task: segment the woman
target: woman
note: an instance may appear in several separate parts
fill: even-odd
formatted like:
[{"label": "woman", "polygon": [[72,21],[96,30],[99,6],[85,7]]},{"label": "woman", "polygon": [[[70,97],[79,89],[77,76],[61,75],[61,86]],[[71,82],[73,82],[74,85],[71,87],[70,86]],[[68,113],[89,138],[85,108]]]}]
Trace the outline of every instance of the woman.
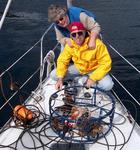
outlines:
[{"label": "woman", "polygon": [[88,47],[91,48],[95,48],[95,41],[98,36],[100,32],[100,25],[95,21],[95,17],[94,17],[93,13],[90,12],[84,9],[76,7],[71,6],[71,7],[67,9],[66,7],[55,5],[51,5],[48,9],[48,20],[49,22],[53,22],[55,23],[55,27],[56,35],[58,42],[59,42],[63,45],[67,44],[72,47],[72,44],[70,38],[70,33],[68,29],[69,25],[70,24],[77,21],[82,23],[87,30],[91,32],[90,37],[90,39],[88,43]]}]

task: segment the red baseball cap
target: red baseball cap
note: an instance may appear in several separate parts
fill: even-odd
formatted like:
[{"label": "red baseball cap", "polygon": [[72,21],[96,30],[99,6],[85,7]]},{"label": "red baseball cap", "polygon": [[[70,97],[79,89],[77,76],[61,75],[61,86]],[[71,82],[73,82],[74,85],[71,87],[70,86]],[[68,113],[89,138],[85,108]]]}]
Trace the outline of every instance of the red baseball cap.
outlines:
[{"label": "red baseball cap", "polygon": [[81,31],[86,30],[84,26],[81,22],[75,22],[71,23],[68,27],[68,28],[71,33]]}]

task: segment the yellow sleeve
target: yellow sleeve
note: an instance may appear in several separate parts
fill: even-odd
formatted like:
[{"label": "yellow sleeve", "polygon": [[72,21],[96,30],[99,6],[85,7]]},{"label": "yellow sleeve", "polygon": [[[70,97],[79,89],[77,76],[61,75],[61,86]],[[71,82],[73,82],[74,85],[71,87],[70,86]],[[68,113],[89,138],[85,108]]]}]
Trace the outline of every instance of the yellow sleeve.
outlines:
[{"label": "yellow sleeve", "polygon": [[56,73],[57,77],[58,77],[61,78],[59,77],[63,78],[65,75],[67,71],[69,65],[70,59],[71,61],[72,56],[70,52],[72,51],[70,47],[66,44],[65,48],[64,49],[59,56],[57,60],[57,64]]},{"label": "yellow sleeve", "polygon": [[88,77],[95,81],[98,81],[102,79],[111,69],[112,61],[106,46],[98,39],[97,39],[99,43],[98,45],[97,43],[97,51],[96,58],[98,61],[98,65],[97,69],[95,69],[91,75]]}]

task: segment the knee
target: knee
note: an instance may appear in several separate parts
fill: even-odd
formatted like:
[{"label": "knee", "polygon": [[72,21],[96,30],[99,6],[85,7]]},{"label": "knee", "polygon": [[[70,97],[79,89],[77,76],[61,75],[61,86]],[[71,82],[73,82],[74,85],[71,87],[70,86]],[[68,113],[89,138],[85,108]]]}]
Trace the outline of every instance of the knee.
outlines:
[{"label": "knee", "polygon": [[110,81],[104,83],[103,87],[102,85],[103,90],[108,91],[112,89],[114,85],[114,83],[111,79]]},{"label": "knee", "polygon": [[97,86],[102,89],[106,91],[108,91],[112,89],[114,84],[114,82],[113,82],[111,77],[109,76],[103,79],[104,80],[99,81]]}]

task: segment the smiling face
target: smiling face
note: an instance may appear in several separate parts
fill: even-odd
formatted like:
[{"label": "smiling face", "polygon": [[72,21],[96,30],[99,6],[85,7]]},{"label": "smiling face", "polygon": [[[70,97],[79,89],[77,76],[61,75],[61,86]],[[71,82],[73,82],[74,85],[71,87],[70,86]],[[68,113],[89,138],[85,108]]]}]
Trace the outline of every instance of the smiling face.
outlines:
[{"label": "smiling face", "polygon": [[86,30],[84,26],[81,22],[74,22],[70,24],[69,27],[70,35],[73,40],[74,40],[77,45],[81,46],[84,42],[85,40]]},{"label": "smiling face", "polygon": [[69,22],[69,18],[67,14],[67,8],[65,6],[53,5],[53,4],[49,6],[48,11],[48,21],[51,22],[52,22],[60,26],[65,28],[66,27],[68,26]]},{"label": "smiling face", "polygon": [[73,32],[71,33],[71,37],[75,42],[76,44],[80,46],[84,43],[85,39],[86,32],[84,30],[82,31]]},{"label": "smiling face", "polygon": [[69,24],[69,20],[68,15],[64,15],[59,18],[59,19],[55,21],[55,25],[56,24],[62,27],[67,27]]}]

